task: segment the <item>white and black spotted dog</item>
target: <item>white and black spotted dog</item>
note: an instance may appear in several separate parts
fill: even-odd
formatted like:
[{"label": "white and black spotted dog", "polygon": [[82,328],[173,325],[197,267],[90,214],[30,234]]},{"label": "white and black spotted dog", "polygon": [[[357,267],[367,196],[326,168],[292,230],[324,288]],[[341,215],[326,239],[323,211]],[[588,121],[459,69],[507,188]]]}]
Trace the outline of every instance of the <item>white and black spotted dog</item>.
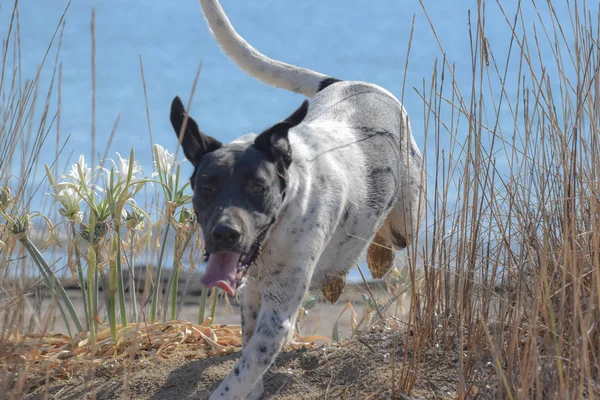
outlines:
[{"label": "white and black spotted dog", "polygon": [[372,240],[387,251],[404,248],[414,237],[424,209],[424,174],[422,158],[412,136],[408,117],[402,105],[391,93],[373,84],[340,80],[268,58],[249,45],[233,28],[217,0],[200,0],[204,15],[217,41],[227,55],[242,69],[260,81],[310,97],[292,115],[258,135],[248,134],[226,145],[200,131],[195,121],[188,117],[179,97],[172,102],[171,120],[186,156],[195,168],[190,181],[194,192],[193,204],[204,235],[207,263],[202,282],[207,287],[218,286],[231,295],[238,293],[241,301],[243,348],[240,359],[226,379],[212,392],[211,399],[258,399],[263,391],[262,377],[292,333],[295,320],[308,289],[321,288],[345,276]]}]

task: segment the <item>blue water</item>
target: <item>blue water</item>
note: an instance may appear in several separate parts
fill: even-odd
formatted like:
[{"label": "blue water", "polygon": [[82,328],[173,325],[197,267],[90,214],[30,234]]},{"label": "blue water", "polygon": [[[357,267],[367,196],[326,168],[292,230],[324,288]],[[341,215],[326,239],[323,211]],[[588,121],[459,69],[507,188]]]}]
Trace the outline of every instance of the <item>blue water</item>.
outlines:
[{"label": "blue water", "polygon": [[[59,60],[63,65],[61,138],[71,135],[65,151],[74,161],[82,151],[89,159],[91,146],[91,45],[90,24],[93,7],[95,11],[96,52],[96,147],[98,153],[103,153],[115,120],[120,114],[120,122],[110,153],[128,154],[133,146],[146,174],[151,173],[151,153],[139,58],[143,59],[154,142],[174,150],[176,142],[168,117],[170,104],[175,95],[181,95],[186,105],[198,65],[202,62],[202,72],[192,104],[192,113],[203,131],[225,142],[249,131],[260,131],[289,114],[304,100],[301,96],[267,86],[245,75],[223,55],[207,29],[198,2],[193,0],[160,1],[136,0],[74,0],[68,12]],[[366,80],[383,86],[400,98],[403,94],[402,83],[411,26],[414,17],[414,33],[403,101],[412,119],[413,134],[420,148],[424,145],[423,103],[414,88],[429,87],[435,61],[441,62],[441,52],[418,0],[349,1],[344,0],[296,1],[268,0],[223,0],[224,7],[237,30],[254,46],[271,57],[347,80]],[[447,55],[455,65],[458,84],[467,89],[471,81],[471,62],[468,23],[468,10],[475,25],[477,1],[423,0]],[[19,13],[22,55],[22,76],[30,78],[34,76],[67,1],[21,0]],[[490,1],[486,13],[486,36],[497,59],[505,59],[511,36],[508,26],[495,3]],[[5,37],[12,9],[12,2],[2,0],[0,12],[0,35]],[[53,47],[42,75],[42,88],[47,87],[56,51]],[[529,30],[537,17],[529,3],[524,3],[524,27]],[[54,153],[54,138],[51,134],[50,144],[40,160],[51,163]],[[503,1],[503,6],[512,20],[518,1]],[[427,165],[430,176],[434,170],[435,157],[428,155]],[[557,13],[567,13],[566,3],[556,2]],[[427,146],[434,149],[433,137],[429,136]],[[541,5],[543,19],[548,22],[548,16]],[[500,87],[494,87],[495,96],[500,94]],[[184,174],[192,172],[188,163]],[[509,91],[509,98],[517,95]]]},{"label": "blue water", "polygon": [[[241,72],[220,51],[207,29],[198,2],[193,0],[164,1],[118,0],[81,1],[75,0],[68,11],[60,58],[63,68],[61,133],[72,135],[68,150],[89,152],[91,135],[91,48],[90,25],[92,7],[95,8],[97,87],[96,127],[98,151],[103,151],[116,117],[121,116],[118,131],[112,149],[126,155],[133,146],[146,171],[151,171],[150,147],[139,61],[139,56],[143,57],[154,141],[174,149],[175,141],[168,117],[170,102],[176,94],[187,100],[196,71],[201,61],[203,66],[199,83],[192,105],[193,113],[204,131],[226,142],[248,131],[259,131],[284,117],[302,101],[301,96],[264,85]],[[423,146],[422,102],[413,89],[429,83],[435,60],[441,54],[418,0],[345,1],[341,0],[305,1],[260,0],[248,1],[224,0],[223,5],[237,29],[248,41],[267,55],[344,79],[370,81],[384,86],[398,97],[402,96],[402,80],[412,19],[415,15],[415,29],[403,102],[412,118],[413,129],[418,145]],[[426,7],[446,51],[455,63],[459,83],[470,87],[470,49],[467,22],[468,9],[476,12],[476,1],[425,0]],[[33,77],[67,1],[24,0],[20,2],[20,22],[23,76]],[[501,59],[509,43],[510,33],[496,6],[488,5],[486,35],[497,57]],[[1,35],[5,36],[11,12],[11,2],[3,1],[0,16]],[[517,6],[515,1],[504,5],[511,16]],[[47,80],[53,70],[47,67],[43,76]],[[47,64],[55,59],[52,51]]]}]

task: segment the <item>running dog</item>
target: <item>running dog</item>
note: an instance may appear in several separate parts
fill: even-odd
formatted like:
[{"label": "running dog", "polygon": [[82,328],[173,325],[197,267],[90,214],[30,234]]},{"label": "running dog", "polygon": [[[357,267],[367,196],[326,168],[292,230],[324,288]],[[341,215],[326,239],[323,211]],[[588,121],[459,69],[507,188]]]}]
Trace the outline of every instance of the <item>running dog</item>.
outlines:
[{"label": "running dog", "polygon": [[210,399],[258,399],[263,393],[262,377],[293,332],[295,321],[308,289],[322,289],[329,300],[335,301],[343,288],[348,270],[357,263],[368,244],[367,261],[374,277],[380,277],[391,267],[395,250],[402,249],[415,238],[425,207],[425,175],[422,158],[413,138],[407,113],[400,103],[391,93],[374,84],[341,80],[266,57],[246,42],[234,29],[217,0],[199,0],[209,27],[223,51],[245,72],[268,84],[302,94],[309,99],[287,118],[259,134],[247,134],[226,145],[201,131],[195,121],[188,116],[178,96],[172,103],[170,118],[185,155],[194,167],[191,183],[194,208],[205,239],[206,271],[200,283],[207,287],[219,287],[231,295],[238,294],[240,299],[243,342],[241,357],[226,379],[212,392]]}]

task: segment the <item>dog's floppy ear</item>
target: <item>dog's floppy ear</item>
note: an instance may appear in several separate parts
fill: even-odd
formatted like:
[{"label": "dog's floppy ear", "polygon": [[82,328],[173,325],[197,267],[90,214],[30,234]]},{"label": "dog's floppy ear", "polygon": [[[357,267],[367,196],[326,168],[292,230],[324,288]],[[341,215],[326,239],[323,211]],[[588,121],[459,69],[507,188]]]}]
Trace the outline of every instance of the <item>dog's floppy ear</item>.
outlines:
[{"label": "dog's floppy ear", "polygon": [[254,147],[270,156],[277,165],[279,174],[285,175],[285,172],[290,165],[292,160],[291,156],[292,152],[288,137],[288,130],[301,123],[307,114],[309,101],[304,101],[302,105],[291,115],[286,119],[278,123],[261,133],[255,140]]},{"label": "dog's floppy ear", "polygon": [[[214,151],[222,146],[221,142],[201,132],[197,124],[193,118],[189,117],[180,98],[176,96],[173,101],[171,106],[170,119],[175,132],[181,145],[186,158],[195,166],[204,154]],[[187,115],[185,130],[181,130]]]}]

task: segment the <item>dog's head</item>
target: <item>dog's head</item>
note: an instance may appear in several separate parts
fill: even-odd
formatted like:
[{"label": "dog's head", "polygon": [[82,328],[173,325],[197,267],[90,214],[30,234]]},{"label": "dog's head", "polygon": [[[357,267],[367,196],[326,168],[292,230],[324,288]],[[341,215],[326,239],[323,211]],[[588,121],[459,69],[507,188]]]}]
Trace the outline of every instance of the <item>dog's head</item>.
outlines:
[{"label": "dog's head", "polygon": [[172,102],[170,119],[186,157],[195,167],[191,179],[191,186],[193,190],[193,205],[204,236],[207,261],[206,271],[200,283],[210,287],[218,286],[233,296],[244,278],[245,274],[260,252],[262,244],[268,229],[273,224],[284,199],[289,167],[292,161],[292,152],[288,136],[289,129],[299,124],[307,114],[308,106],[307,100],[289,117],[263,132],[252,141],[224,144],[200,131],[196,122],[188,116],[180,99],[176,97]]}]

